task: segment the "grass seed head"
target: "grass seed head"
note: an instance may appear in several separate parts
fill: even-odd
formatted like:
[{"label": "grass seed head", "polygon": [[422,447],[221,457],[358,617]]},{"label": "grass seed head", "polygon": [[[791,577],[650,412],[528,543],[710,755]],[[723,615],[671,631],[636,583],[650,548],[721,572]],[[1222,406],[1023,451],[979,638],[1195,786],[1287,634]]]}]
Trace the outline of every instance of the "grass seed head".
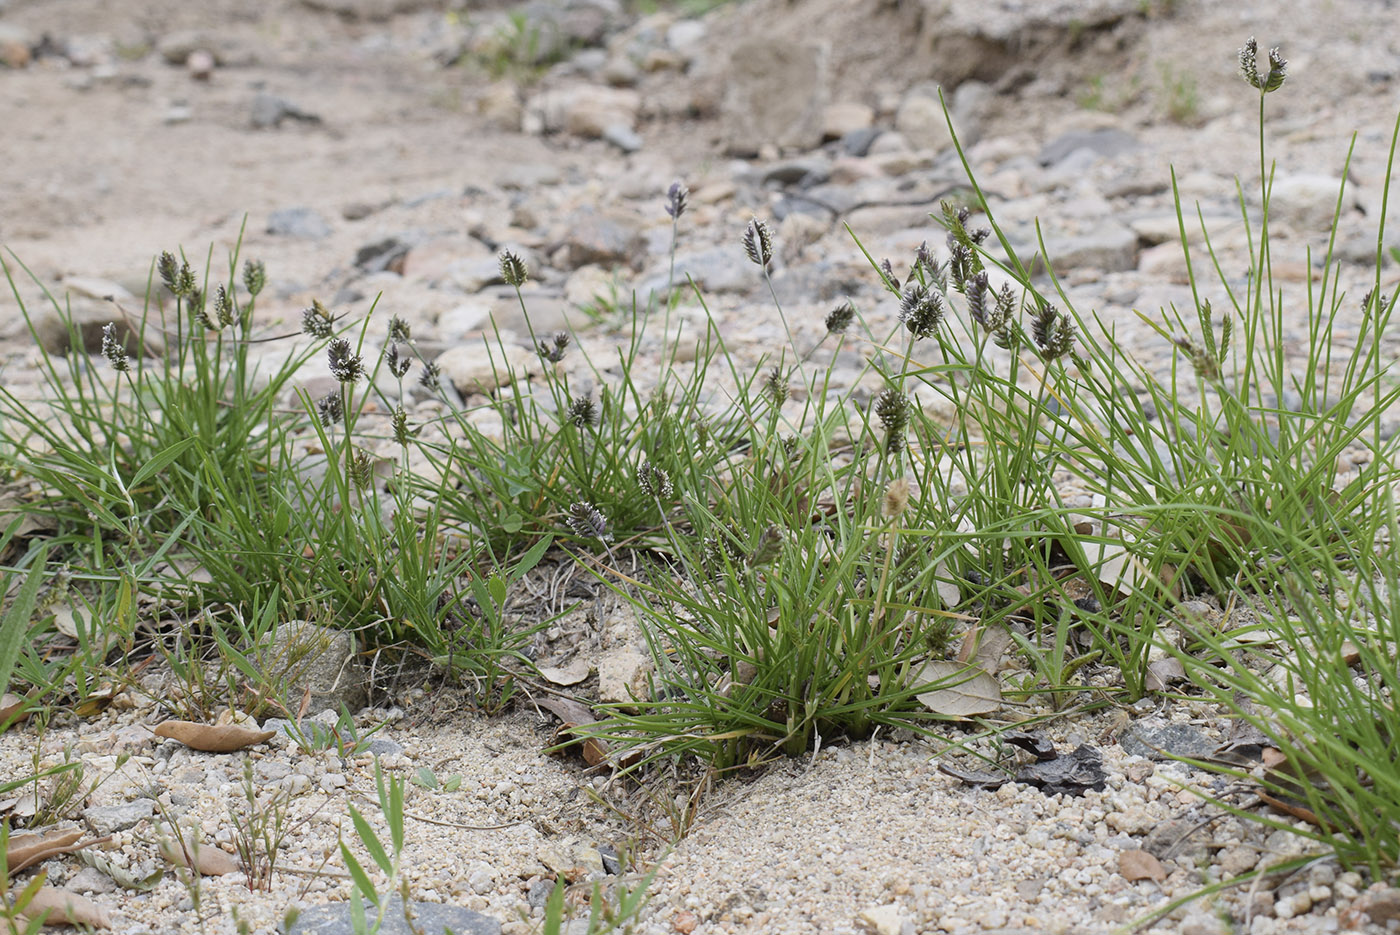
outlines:
[{"label": "grass seed head", "polygon": [[884,516],[891,519],[900,516],[906,509],[909,503],[911,488],[908,479],[904,477],[899,477],[889,483],[885,490],[882,505],[882,512]]},{"label": "grass seed head", "polygon": [[387,339],[391,343],[399,343],[408,344],[412,342],[410,325],[403,319],[396,315],[389,320]]},{"label": "grass seed head", "polygon": [[570,336],[568,332],[560,330],[553,333],[549,339],[537,343],[537,351],[541,358],[549,362],[556,363],[560,362],[563,358],[570,340]]},{"label": "grass seed head", "polygon": [[846,301],[829,311],[824,322],[828,334],[843,334],[855,319],[855,309],[850,301]]},{"label": "grass seed head", "polygon": [[131,368],[131,363],[122,344],[117,341],[115,334],[115,324],[109,322],[102,329],[102,352],[117,372],[129,372]]},{"label": "grass seed head", "polygon": [[771,234],[766,222],[754,216],[749,223],[744,234],[743,245],[747,256],[754,263],[766,269],[773,257],[773,247]]},{"label": "grass seed head", "polygon": [[510,286],[518,288],[528,280],[528,270],[523,260],[516,254],[509,250],[504,250],[500,255],[499,260],[502,279]]},{"label": "grass seed head", "polygon": [[611,538],[607,520],[603,513],[587,501],[579,500],[570,505],[567,520],[569,526],[575,534],[581,538],[592,538],[606,543]]},{"label": "grass seed head", "polygon": [[316,405],[319,419],[323,427],[328,428],[341,422],[344,415],[343,399],[339,390],[333,390],[318,400]]},{"label": "grass seed head", "polygon": [[1277,47],[1271,49],[1268,54],[1269,71],[1261,77],[1257,66],[1258,45],[1256,39],[1251,36],[1239,51],[1240,73],[1250,85],[1264,93],[1269,93],[1280,88],[1286,79],[1287,60],[1282,57]]},{"label": "grass seed head", "polygon": [[686,210],[689,190],[681,181],[674,181],[667,191],[666,213],[672,218],[678,220]]},{"label": "grass seed head", "polygon": [[419,384],[431,392],[438,392],[441,387],[441,367],[435,362],[425,362],[419,377]]},{"label": "grass seed head", "polygon": [[330,341],[327,350],[329,369],[332,375],[343,384],[353,383],[366,373],[361,356],[353,353],[353,347],[347,338],[336,338]]},{"label": "grass seed head", "polygon": [[361,490],[368,489],[373,479],[373,464],[369,454],[362,450],[357,449],[354,454],[350,466],[350,477],[356,487]]},{"label": "grass seed head", "polygon": [[392,429],[395,440],[402,447],[407,447],[413,434],[409,429],[407,413],[403,407],[399,406],[395,410],[392,416]]},{"label": "grass seed head", "polygon": [[215,296],[215,311],[218,328],[228,327],[236,322],[236,311],[233,302],[224,285],[220,284],[217,288]]},{"label": "grass seed head", "polygon": [[887,388],[875,398],[873,409],[886,434],[886,453],[897,454],[905,448],[904,433],[908,426],[910,405],[908,398],[894,388]]},{"label": "grass seed head", "polygon": [[302,333],[318,339],[325,339],[331,337],[333,333],[334,315],[318,300],[313,299],[312,305],[303,311],[302,322]]},{"label": "grass seed head", "polygon": [[1058,359],[1071,353],[1073,349],[1075,333],[1074,324],[1067,314],[1060,312],[1051,303],[1042,303],[1032,322],[1032,339],[1043,356],[1048,360]]},{"label": "grass seed head", "polygon": [[391,374],[397,379],[401,379],[408,371],[412,362],[410,358],[400,355],[397,344],[391,343],[385,355],[385,362]]},{"label": "grass seed head", "polygon": [[932,290],[915,280],[906,286],[901,296],[899,319],[915,338],[927,338],[934,334],[944,315],[945,309],[944,301],[941,294]]},{"label": "grass seed head", "polygon": [[644,494],[655,499],[671,499],[674,495],[674,486],[667,472],[647,459],[639,465],[636,471],[636,482]]},{"label": "grass seed head", "polygon": [[789,395],[789,386],[785,375],[780,368],[775,367],[770,370],[764,379],[764,391],[775,406],[781,406],[787,399]]},{"label": "grass seed head", "polygon": [[251,296],[255,297],[262,292],[266,284],[266,269],[262,260],[246,260],[243,269],[243,281],[245,288]]},{"label": "grass seed head", "polygon": [[894,272],[891,261],[887,258],[881,261],[879,268],[888,289],[896,294],[899,294],[900,286],[900,280]]},{"label": "grass seed head", "polygon": [[576,427],[581,428],[595,426],[599,420],[599,413],[597,405],[590,396],[580,396],[571,400],[566,411],[566,419]]}]

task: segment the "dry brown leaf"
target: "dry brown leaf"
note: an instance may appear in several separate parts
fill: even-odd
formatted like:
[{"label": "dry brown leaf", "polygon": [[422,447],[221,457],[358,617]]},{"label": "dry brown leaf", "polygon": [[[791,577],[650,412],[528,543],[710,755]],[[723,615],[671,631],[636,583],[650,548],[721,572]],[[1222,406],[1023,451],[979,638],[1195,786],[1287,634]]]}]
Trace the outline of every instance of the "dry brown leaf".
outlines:
[{"label": "dry brown leaf", "polygon": [[96,928],[111,928],[113,923],[106,909],[83,896],[55,887],[44,886],[40,888],[24,909],[27,919],[33,919],[48,914],[43,924],[47,926],[66,925],[84,925]]},{"label": "dry brown leaf", "polygon": [[1147,672],[1144,681],[1144,688],[1150,692],[1161,692],[1166,690],[1167,686],[1186,679],[1184,667],[1180,660],[1174,657],[1169,657],[1154,661],[1148,665]]},{"label": "dry brown leaf", "polygon": [[580,657],[575,657],[567,666],[541,666],[537,669],[543,677],[554,684],[562,686],[571,686],[583,681],[588,677],[591,671],[591,666],[587,659]]},{"label": "dry brown leaf", "polygon": [[949,716],[962,717],[991,713],[1001,706],[1001,690],[998,682],[978,665],[970,665],[950,660],[927,662],[913,678],[914,684],[946,683],[917,695],[918,700],[933,712]]},{"label": "dry brown leaf", "polygon": [[182,867],[192,867],[203,876],[218,876],[235,872],[239,869],[233,858],[225,852],[213,845],[190,841],[175,842],[168,839],[162,839],[159,843],[160,852],[171,862]]},{"label": "dry brown leaf", "polygon": [[232,724],[220,725],[210,725],[178,720],[166,720],[154,728],[155,736],[174,738],[192,749],[219,753],[232,752],[251,745],[264,742],[274,736],[275,732],[256,730]]},{"label": "dry brown leaf", "polygon": [[590,707],[571,699],[551,697],[537,699],[537,705],[558,717],[562,723],[554,736],[555,743],[567,745],[573,743],[579,744],[581,754],[588,766],[596,766],[607,761],[610,753],[605,743],[599,739],[590,737],[580,738],[574,733],[574,728],[593,723],[597,720]]},{"label": "dry brown leaf", "polygon": [[81,842],[83,832],[79,830],[67,830],[42,833],[23,833],[10,835],[5,856],[9,873],[15,873],[58,854],[72,852],[106,839],[95,839]]},{"label": "dry brown leaf", "polygon": [[1166,879],[1168,873],[1157,857],[1144,850],[1124,850],[1120,855],[1118,872],[1125,880],[1132,882],[1149,879],[1159,883]]},{"label": "dry brown leaf", "polygon": [[959,663],[976,665],[981,667],[988,675],[995,676],[1000,667],[1003,655],[1012,642],[1011,633],[1002,623],[988,625],[981,625],[971,628],[964,636],[956,658]]},{"label": "dry brown leaf", "polygon": [[118,690],[110,683],[103,682],[97,689],[90,693],[75,705],[74,712],[81,717],[92,717],[106,710],[111,704]]},{"label": "dry brown leaf", "polygon": [[13,723],[19,723],[28,718],[28,712],[20,714],[21,709],[25,706],[27,699],[10,693],[5,693],[0,699],[0,731],[12,726],[11,720],[13,717]]}]

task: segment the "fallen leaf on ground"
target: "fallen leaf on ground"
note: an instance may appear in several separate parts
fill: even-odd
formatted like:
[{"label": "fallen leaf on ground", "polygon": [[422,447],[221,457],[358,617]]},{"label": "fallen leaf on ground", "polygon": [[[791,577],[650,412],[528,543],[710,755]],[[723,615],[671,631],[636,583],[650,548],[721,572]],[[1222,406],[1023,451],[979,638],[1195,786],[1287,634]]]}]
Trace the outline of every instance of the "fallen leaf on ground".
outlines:
[{"label": "fallen leaf on ground", "polygon": [[1186,674],[1182,662],[1173,656],[1154,661],[1148,665],[1147,671],[1144,681],[1145,690],[1151,692],[1161,692],[1166,690],[1168,686],[1186,679]]},{"label": "fallen leaf on ground", "polygon": [[1120,855],[1118,872],[1125,880],[1132,882],[1147,879],[1160,883],[1168,876],[1166,869],[1156,857],[1146,851],[1138,849],[1123,851]]},{"label": "fallen leaf on ground", "polygon": [[575,657],[567,666],[541,666],[537,669],[543,677],[554,684],[562,686],[571,686],[583,681],[591,674],[591,667],[588,661],[581,657]]},{"label": "fallen leaf on ground", "polygon": [[160,852],[172,863],[187,868],[192,867],[204,876],[218,876],[236,872],[238,867],[234,859],[225,852],[211,844],[204,844],[193,841],[176,842],[168,839],[162,839],[159,843]]},{"label": "fallen leaf on ground", "polygon": [[1006,626],[999,623],[990,625],[979,625],[967,631],[960,645],[957,660],[960,663],[980,666],[989,676],[994,676],[999,669],[1002,657],[1012,642],[1012,637]]},{"label": "fallen leaf on ground", "polygon": [[24,908],[24,915],[29,919],[41,918],[47,912],[44,924],[49,926],[62,925],[84,925],[96,928],[111,928],[113,923],[106,909],[83,896],[53,887],[44,886],[40,888]]},{"label": "fallen leaf on ground", "polygon": [[232,752],[254,744],[264,742],[274,736],[274,731],[255,730],[234,724],[212,725],[176,720],[167,720],[156,726],[154,732],[156,736],[174,738],[192,749],[219,753]]},{"label": "fallen leaf on ground", "polygon": [[10,693],[5,693],[0,699],[0,730],[4,730],[16,723],[23,721],[28,717],[28,712],[20,713],[27,702],[26,698]]},{"label": "fallen leaf on ground", "polygon": [[956,717],[966,717],[994,712],[1001,706],[1001,689],[996,680],[978,665],[969,665],[955,661],[928,661],[913,679],[914,684],[938,684],[929,690],[918,694],[917,699],[930,710],[936,713]]},{"label": "fallen leaf on ground", "polygon": [[596,766],[608,760],[609,751],[605,743],[597,738],[581,737],[574,732],[576,728],[597,722],[590,707],[571,699],[546,697],[537,700],[538,706],[559,718],[562,723],[554,737],[556,747],[565,748],[578,744],[580,752],[588,766]]},{"label": "fallen leaf on ground", "polygon": [[8,872],[15,873],[58,854],[72,852],[107,839],[94,839],[82,842],[83,832],[79,830],[65,830],[42,833],[16,833],[9,837],[5,856]]}]

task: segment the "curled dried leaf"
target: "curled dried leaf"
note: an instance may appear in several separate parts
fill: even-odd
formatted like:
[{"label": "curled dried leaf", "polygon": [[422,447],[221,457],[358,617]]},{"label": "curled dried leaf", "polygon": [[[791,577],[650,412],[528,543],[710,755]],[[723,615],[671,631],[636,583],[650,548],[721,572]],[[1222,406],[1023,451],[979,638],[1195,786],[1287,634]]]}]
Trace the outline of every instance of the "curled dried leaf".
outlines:
[{"label": "curled dried leaf", "polygon": [[5,855],[8,871],[12,874],[56,855],[75,851],[104,839],[81,841],[83,834],[79,829],[41,833],[14,834],[10,836]]},{"label": "curled dried leaf", "polygon": [[164,838],[159,844],[160,851],[165,858],[176,865],[194,869],[203,876],[219,876],[235,872],[239,869],[233,857],[211,844],[201,844],[195,841],[183,841],[177,842]]}]

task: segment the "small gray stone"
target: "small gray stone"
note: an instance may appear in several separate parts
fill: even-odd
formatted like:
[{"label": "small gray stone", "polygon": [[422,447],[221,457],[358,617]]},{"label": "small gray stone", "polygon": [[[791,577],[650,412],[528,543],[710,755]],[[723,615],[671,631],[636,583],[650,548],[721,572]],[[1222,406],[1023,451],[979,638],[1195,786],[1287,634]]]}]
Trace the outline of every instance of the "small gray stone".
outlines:
[{"label": "small gray stone", "polygon": [[1217,745],[1196,728],[1182,724],[1170,724],[1158,726],[1136,724],[1121,738],[1120,745],[1125,754],[1142,756],[1156,760],[1171,759],[1171,755],[1198,758],[1210,755]]},{"label": "small gray stone", "polygon": [[121,805],[90,807],[82,812],[84,819],[96,834],[109,834],[130,828],[153,815],[156,802],[152,799],[145,798]]},{"label": "small gray stone", "polygon": [[852,156],[863,157],[869,154],[872,146],[884,131],[876,127],[869,127],[861,129],[853,130],[847,133],[841,138],[840,143],[842,150]]},{"label": "small gray stone", "polygon": [[368,752],[375,756],[395,756],[404,753],[404,748],[400,743],[390,738],[376,735],[368,741],[367,748]]},{"label": "small gray stone", "polygon": [[[500,935],[502,930],[499,920],[461,907],[410,900],[409,909],[414,915],[412,927],[406,922],[402,898],[396,895],[390,898],[383,925],[378,931],[383,935],[413,935],[420,932],[440,933],[446,930],[458,935]],[[353,932],[349,903],[341,902],[307,909],[301,913],[287,931],[285,935],[349,935]]]},{"label": "small gray stone", "polygon": [[357,250],[354,260],[355,267],[367,273],[376,273],[388,269],[396,271],[401,270],[403,261],[413,246],[416,237],[400,234],[367,244]]},{"label": "small gray stone", "polygon": [[280,760],[260,760],[256,765],[255,772],[260,779],[269,782],[274,782],[282,779],[291,774],[291,765]]},{"label": "small gray stone", "polygon": [[632,127],[625,124],[612,124],[605,128],[602,135],[603,139],[625,153],[631,153],[636,152],[642,148],[643,142],[642,138]]},{"label": "small gray stone", "polygon": [[1038,156],[1039,163],[1045,167],[1056,166],[1076,151],[1085,149],[1097,158],[1112,158],[1137,149],[1140,145],[1136,138],[1124,131],[1112,127],[1086,131],[1073,131],[1063,134],[1043,147]]},{"label": "small gray stone", "polygon": [[279,127],[285,119],[314,124],[321,122],[319,115],[303,110],[291,102],[278,96],[263,92],[256,95],[252,101],[250,115],[252,126],[257,129],[271,129]]},{"label": "small gray stone", "polygon": [[766,186],[795,186],[799,188],[805,188],[826,182],[832,173],[830,161],[820,156],[806,156],[774,163],[762,172],[762,183]]},{"label": "small gray stone", "polygon": [[319,213],[307,207],[294,207],[274,211],[269,214],[265,233],[277,236],[285,236],[311,240],[324,238],[331,233],[330,225]]},{"label": "small gray stone", "polygon": [[[1338,194],[1343,183],[1340,178],[1317,174],[1295,174],[1275,179],[1270,190],[1269,219],[1285,222],[1302,234],[1311,235],[1329,231],[1336,211]],[[1349,188],[1341,208],[1344,215],[1354,204],[1354,194]]]}]

